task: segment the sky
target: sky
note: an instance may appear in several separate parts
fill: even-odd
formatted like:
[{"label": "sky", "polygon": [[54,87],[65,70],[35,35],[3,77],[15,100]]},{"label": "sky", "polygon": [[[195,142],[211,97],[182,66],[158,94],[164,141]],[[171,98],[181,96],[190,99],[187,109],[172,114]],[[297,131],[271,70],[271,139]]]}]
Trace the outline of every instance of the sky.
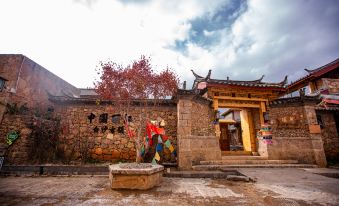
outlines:
[{"label": "sky", "polygon": [[151,57],[154,70],[160,70],[170,67],[179,75],[181,82],[187,80],[190,87],[193,79],[191,69],[202,76],[207,75],[208,70],[212,69],[212,78],[221,79],[248,80],[258,79],[263,75],[266,82],[281,82],[285,75],[289,75],[289,83],[306,74],[304,68],[313,69],[339,58],[339,1],[335,0],[28,0],[0,0],[0,54],[23,54],[68,82],[80,88],[93,87],[93,81],[97,78],[96,69],[100,62],[112,61],[126,66],[143,55]]}]

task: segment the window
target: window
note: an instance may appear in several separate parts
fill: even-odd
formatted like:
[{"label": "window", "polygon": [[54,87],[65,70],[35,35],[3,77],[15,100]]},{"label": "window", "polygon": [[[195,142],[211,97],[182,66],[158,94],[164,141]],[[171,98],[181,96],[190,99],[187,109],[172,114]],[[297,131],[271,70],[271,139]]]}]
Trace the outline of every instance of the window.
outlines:
[{"label": "window", "polygon": [[0,78],[0,92],[4,90],[5,88],[5,83],[7,80],[1,77]]}]

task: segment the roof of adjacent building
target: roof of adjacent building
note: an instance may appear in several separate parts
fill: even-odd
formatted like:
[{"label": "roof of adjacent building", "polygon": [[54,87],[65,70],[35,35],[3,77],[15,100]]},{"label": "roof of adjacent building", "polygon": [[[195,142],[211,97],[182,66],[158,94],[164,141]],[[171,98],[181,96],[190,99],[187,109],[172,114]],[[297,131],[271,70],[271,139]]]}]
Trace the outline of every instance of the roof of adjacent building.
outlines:
[{"label": "roof of adjacent building", "polygon": [[82,88],[78,89],[80,90],[80,96],[98,96],[98,95],[95,90],[96,89],[88,88]]},{"label": "roof of adjacent building", "polygon": [[325,65],[318,68],[312,70],[306,69],[305,70],[308,74],[305,76],[304,76],[288,85],[287,89],[290,90],[292,90],[300,85],[304,84],[304,83],[318,78],[327,73],[339,68],[339,58],[337,58],[337,59]]},{"label": "roof of adjacent building", "polygon": [[230,80],[228,76],[227,79],[214,79],[210,78],[211,76],[211,71],[210,69],[206,77],[203,77],[197,74],[192,70],[191,70],[195,78],[192,89],[196,89],[198,86],[198,84],[203,82],[207,83],[206,87],[211,86],[219,86],[217,85],[226,86],[235,86],[246,87],[265,88],[284,89],[286,88],[287,80],[287,76],[285,76],[284,80],[280,82],[276,83],[267,82],[263,82],[264,75],[259,79],[249,81],[231,80]]}]

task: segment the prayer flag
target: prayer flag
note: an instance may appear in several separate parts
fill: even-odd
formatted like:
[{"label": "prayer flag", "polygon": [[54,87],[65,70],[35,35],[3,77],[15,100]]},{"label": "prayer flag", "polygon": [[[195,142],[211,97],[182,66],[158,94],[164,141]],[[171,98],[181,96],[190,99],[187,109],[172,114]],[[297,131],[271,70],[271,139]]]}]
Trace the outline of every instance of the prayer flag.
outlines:
[{"label": "prayer flag", "polygon": [[162,139],[160,135],[158,135],[158,143],[163,143]]},{"label": "prayer flag", "polygon": [[172,153],[174,151],[174,147],[171,145],[170,145],[169,149]]},{"label": "prayer flag", "polygon": [[158,161],[160,160],[160,154],[159,156],[158,152],[156,152],[154,159]]},{"label": "prayer flag", "polygon": [[163,150],[162,146],[159,142],[156,147],[156,152],[159,152]]},{"label": "prayer flag", "polygon": [[164,135],[163,134],[162,139],[163,141],[167,141],[168,140],[168,136]]},{"label": "prayer flag", "polygon": [[168,140],[163,144],[165,144],[168,149],[171,145],[170,141]]},{"label": "prayer flag", "polygon": [[158,163],[156,161],[154,157],[151,163],[153,164],[153,165]]}]

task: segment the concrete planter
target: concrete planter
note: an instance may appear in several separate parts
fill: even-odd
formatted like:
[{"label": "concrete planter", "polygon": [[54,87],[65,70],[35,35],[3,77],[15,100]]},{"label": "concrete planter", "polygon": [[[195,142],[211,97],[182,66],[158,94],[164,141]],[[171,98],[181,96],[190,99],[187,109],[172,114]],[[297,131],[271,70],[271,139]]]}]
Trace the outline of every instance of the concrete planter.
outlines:
[{"label": "concrete planter", "polygon": [[122,164],[115,164],[109,166],[109,176],[110,184],[112,189],[133,189],[146,190],[152,188],[157,185],[161,182],[163,173],[164,167],[160,165],[154,165],[147,163],[135,164],[127,163]]}]

